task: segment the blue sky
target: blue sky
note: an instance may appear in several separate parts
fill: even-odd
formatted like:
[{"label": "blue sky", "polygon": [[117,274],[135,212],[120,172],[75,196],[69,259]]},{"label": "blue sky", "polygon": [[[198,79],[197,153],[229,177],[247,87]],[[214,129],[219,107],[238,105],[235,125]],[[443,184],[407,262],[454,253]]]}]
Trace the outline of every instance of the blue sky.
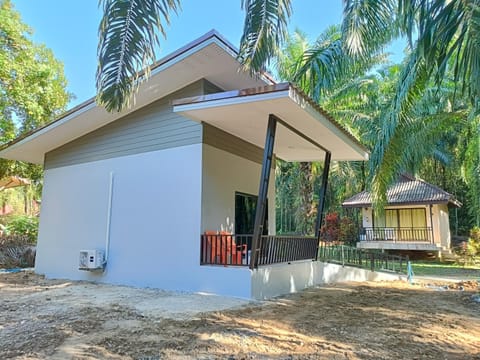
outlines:
[{"label": "blue sky", "polygon": [[[16,10],[20,12],[23,21],[34,30],[33,39],[52,49],[56,57],[64,63],[65,73],[68,80],[68,89],[77,97],[69,104],[73,106],[95,95],[96,52],[98,39],[97,31],[102,12],[98,8],[98,0],[12,0]],[[182,12],[177,16],[173,16],[171,26],[167,28],[167,39],[162,41],[161,50],[156,54],[160,58],[164,56],[214,28],[238,47],[243,25],[243,12],[240,7],[241,0],[182,0]],[[293,2],[294,12],[290,26],[291,30],[298,28],[307,34],[312,40],[330,25],[341,23],[342,0],[298,0]],[[401,53],[401,49],[394,52]]]}]

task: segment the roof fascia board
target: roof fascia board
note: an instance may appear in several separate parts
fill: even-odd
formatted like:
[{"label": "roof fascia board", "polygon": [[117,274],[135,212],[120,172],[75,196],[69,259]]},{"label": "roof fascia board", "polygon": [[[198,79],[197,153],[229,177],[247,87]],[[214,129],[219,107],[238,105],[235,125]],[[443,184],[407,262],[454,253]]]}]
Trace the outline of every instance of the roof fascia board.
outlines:
[{"label": "roof fascia board", "polygon": [[254,95],[247,95],[239,97],[230,97],[213,100],[208,100],[200,102],[196,102],[188,103],[184,104],[174,105],[173,112],[180,112],[207,109],[211,107],[218,107],[241,104],[256,101],[275,100],[273,99],[285,98],[289,96],[288,90],[283,91],[277,91],[265,93]]},{"label": "roof fascia board", "polygon": [[[450,201],[420,201],[418,202],[403,202],[387,203],[385,207],[385,208],[399,206],[405,206],[424,205],[431,205],[444,204],[448,204],[452,202]],[[366,208],[372,207],[372,203],[359,203],[357,204],[342,204],[342,207],[347,208],[361,208],[365,207]]]},{"label": "roof fascia board", "polygon": [[95,100],[87,103],[75,111],[67,114],[66,116],[60,118],[33,132],[27,136],[14,140],[11,144],[7,143],[0,151],[0,158],[4,149],[14,149],[54,129],[70,121],[80,115],[90,110],[94,109],[96,106]]}]

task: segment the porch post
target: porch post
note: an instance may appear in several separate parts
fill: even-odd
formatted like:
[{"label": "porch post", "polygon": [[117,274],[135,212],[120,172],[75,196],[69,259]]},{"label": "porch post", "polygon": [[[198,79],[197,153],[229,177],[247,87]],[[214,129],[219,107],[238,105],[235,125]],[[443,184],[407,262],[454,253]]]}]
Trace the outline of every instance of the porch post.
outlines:
[{"label": "porch post", "polygon": [[269,182],[273,158],[273,153],[275,138],[277,119],[273,114],[270,113],[267,128],[262,167],[256,211],[252,243],[252,253],[250,261],[250,269],[257,268],[260,242],[263,231],[266,207]]},{"label": "porch post", "polygon": [[327,151],[326,150],[324,162],[324,167],[322,177],[322,182],[319,197],[317,212],[317,216],[315,230],[315,235],[317,239],[317,245],[316,260],[318,260],[318,250],[320,239],[320,232],[323,221],[323,214],[325,203],[326,192],[328,183],[328,178],[330,166],[331,156],[331,152]]}]

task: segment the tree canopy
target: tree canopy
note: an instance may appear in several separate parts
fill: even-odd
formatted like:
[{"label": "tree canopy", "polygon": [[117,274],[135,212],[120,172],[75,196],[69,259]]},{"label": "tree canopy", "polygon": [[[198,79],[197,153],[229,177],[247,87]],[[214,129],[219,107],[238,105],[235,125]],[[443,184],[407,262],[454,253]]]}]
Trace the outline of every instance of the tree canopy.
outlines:
[{"label": "tree canopy", "polygon": [[[51,50],[40,44],[35,44],[31,39],[32,30],[23,22],[9,0],[0,0],[0,143],[5,144],[20,135],[30,131],[52,120],[64,111],[71,96],[66,90],[67,82],[64,75],[62,63],[55,58]],[[19,162],[0,160],[0,177],[11,174],[37,178],[41,177],[41,170],[37,167]]]}]

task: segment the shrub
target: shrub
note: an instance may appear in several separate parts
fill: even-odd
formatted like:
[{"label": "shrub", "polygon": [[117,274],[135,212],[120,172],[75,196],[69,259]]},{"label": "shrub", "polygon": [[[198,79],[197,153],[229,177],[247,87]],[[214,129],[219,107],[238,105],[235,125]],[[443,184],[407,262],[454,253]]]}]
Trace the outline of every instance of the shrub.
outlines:
[{"label": "shrub", "polygon": [[7,236],[26,236],[31,244],[35,244],[37,239],[38,233],[38,226],[39,222],[38,217],[34,217],[22,215],[18,216],[14,216],[8,219],[7,224],[5,225],[3,234]]},{"label": "shrub", "polygon": [[480,228],[478,227],[474,227],[470,232],[470,236],[468,240],[467,247],[467,252],[469,256],[475,257],[480,255]]},{"label": "shrub", "polygon": [[340,231],[339,222],[339,217],[337,213],[327,213],[325,216],[325,220],[324,224],[321,229],[321,236],[324,241],[330,242],[335,241],[339,241],[339,235]]},{"label": "shrub", "polygon": [[455,253],[461,257],[461,261],[463,264],[474,263],[476,262],[476,258],[480,257],[480,227],[474,227],[470,232],[470,236],[468,241],[464,241],[459,244],[456,248],[454,248]]},{"label": "shrub", "polygon": [[340,217],[336,212],[326,214],[325,218],[325,222],[321,229],[321,236],[324,241],[331,242],[354,243],[355,241],[356,229],[355,225],[351,219],[347,217]]}]

